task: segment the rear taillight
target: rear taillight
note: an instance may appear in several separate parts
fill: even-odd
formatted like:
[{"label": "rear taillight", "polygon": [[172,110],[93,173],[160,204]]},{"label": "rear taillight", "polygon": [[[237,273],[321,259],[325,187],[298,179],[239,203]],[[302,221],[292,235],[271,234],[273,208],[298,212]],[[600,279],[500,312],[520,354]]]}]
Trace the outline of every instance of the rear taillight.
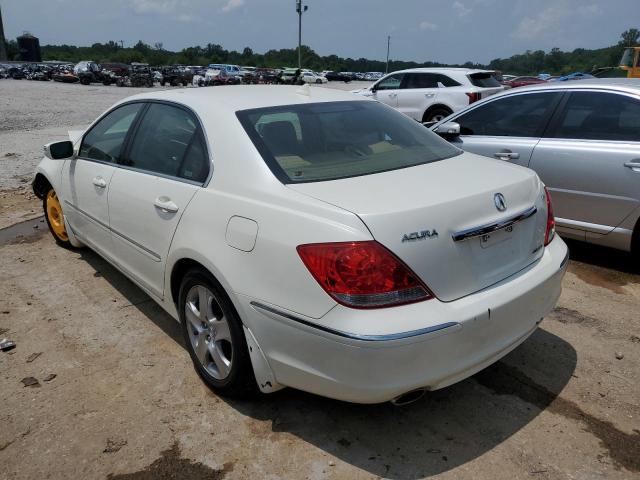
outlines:
[{"label": "rear taillight", "polygon": [[552,241],[555,235],[555,220],[553,210],[552,202],[550,194],[546,186],[544,188],[546,197],[547,213],[547,218],[545,235],[544,244],[546,246]]},{"label": "rear taillight", "polygon": [[475,102],[480,100],[481,96],[479,92],[467,92],[466,94],[469,98],[469,104],[471,104]]},{"label": "rear taillight", "polygon": [[379,243],[375,241],[362,241],[360,242],[343,242],[299,245],[297,250],[303,262],[313,276],[326,292],[338,302],[346,306],[356,308],[379,308],[411,303],[433,298],[431,292],[405,264]]}]

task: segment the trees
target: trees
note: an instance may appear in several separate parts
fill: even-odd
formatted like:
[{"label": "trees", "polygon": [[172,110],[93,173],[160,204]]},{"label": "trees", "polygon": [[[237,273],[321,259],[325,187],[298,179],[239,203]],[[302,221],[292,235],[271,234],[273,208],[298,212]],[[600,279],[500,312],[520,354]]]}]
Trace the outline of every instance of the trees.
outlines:
[{"label": "trees", "polygon": [[637,46],[640,42],[640,30],[633,28],[627,30],[621,34],[621,39],[618,44],[623,47]]},{"label": "trees", "polygon": [[[80,47],[65,45],[47,45],[42,47],[43,59],[76,62],[81,60],[114,61],[129,63],[133,61],[145,62],[154,65],[178,64],[205,65],[212,63],[228,63],[266,67],[297,66],[297,49],[270,50],[262,54],[254,52],[250,47],[245,47],[241,52],[227,50],[218,44],[209,43],[205,46],[194,46],[183,49],[179,52],[171,52],[164,49],[162,42],[156,42],[153,47],[139,40],[133,47],[121,48],[117,42],[111,41],[103,44],[97,42],[90,47]],[[624,47],[637,44],[640,40],[640,30],[632,28],[622,33],[618,43],[609,47],[592,50],[579,48],[567,53],[555,47],[549,53],[541,50],[529,51],[503,59],[499,58],[491,61],[488,66],[477,63],[467,62],[462,65],[450,65],[474,68],[488,68],[519,75],[530,75],[544,72],[557,75],[580,71],[590,72],[594,67],[617,66]],[[363,58],[343,58],[336,55],[321,56],[309,47],[302,45],[302,58],[304,67],[316,70],[327,70],[361,72],[385,70],[385,62]],[[389,66],[390,71],[418,67],[439,67],[448,65],[430,61],[421,62],[392,60]],[[14,42],[8,42],[9,58],[18,52]]]}]

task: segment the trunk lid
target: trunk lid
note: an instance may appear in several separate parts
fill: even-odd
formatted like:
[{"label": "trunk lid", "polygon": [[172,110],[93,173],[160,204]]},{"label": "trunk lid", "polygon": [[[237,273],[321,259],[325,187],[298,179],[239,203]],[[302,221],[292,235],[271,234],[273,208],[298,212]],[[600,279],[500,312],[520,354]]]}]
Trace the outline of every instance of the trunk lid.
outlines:
[{"label": "trunk lid", "polygon": [[[546,226],[546,207],[544,190],[536,174],[528,169],[464,152],[455,158],[404,169],[332,181],[287,185],[292,189],[349,211],[359,216],[369,229],[373,237],[400,258],[415,272],[441,301],[451,301],[478,291],[502,280],[531,264],[541,256]],[[508,219],[528,210],[530,216],[514,224],[510,230],[504,228],[484,237],[480,236],[457,241],[453,239],[454,234]],[[496,193],[501,193],[506,201],[506,210],[499,211],[494,200]],[[538,210],[532,215],[533,206]]]}]

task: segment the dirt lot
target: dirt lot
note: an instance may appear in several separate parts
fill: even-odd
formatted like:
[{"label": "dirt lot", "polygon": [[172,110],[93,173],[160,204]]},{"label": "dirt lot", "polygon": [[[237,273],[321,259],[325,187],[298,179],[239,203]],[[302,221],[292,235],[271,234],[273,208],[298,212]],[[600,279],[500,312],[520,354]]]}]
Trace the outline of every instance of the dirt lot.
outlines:
[{"label": "dirt lot", "polygon": [[[526,343],[496,364],[468,380],[429,395],[409,407],[397,408],[390,405],[360,406],[333,401],[288,389],[252,402],[228,401],[213,394],[196,376],[181,340],[178,325],[127,279],[89,250],[66,251],[57,247],[39,217],[0,231],[0,337],[16,341],[16,349],[0,354],[0,478],[110,479],[373,478],[414,479],[432,476],[449,479],[640,479],[640,277],[627,256],[614,251],[571,243],[572,258],[559,306]],[[44,142],[65,138],[66,130],[81,127],[118,99],[133,93],[134,89],[0,80],[0,228],[40,215],[40,205],[26,189]],[[23,386],[26,377],[35,377],[37,385]]]}]

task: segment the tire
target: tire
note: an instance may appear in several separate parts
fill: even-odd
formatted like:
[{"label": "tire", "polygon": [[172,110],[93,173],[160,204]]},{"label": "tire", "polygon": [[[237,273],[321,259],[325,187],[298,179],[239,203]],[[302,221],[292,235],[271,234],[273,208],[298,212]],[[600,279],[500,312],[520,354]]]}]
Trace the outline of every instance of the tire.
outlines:
[{"label": "tire", "polygon": [[423,122],[434,122],[439,121],[450,115],[452,113],[449,109],[441,107],[437,107],[426,112],[423,117]]},{"label": "tire", "polygon": [[57,244],[65,248],[69,249],[73,248],[66,232],[61,205],[53,188],[49,186],[43,198],[43,205],[44,215],[49,229]]},{"label": "tire", "polygon": [[165,86],[165,82],[163,79],[160,83],[160,84],[163,88]]},{"label": "tire", "polygon": [[[191,269],[184,275],[180,286],[178,300],[178,308],[185,344],[197,372],[206,384],[217,393],[225,397],[244,398],[251,396],[257,392],[257,386],[249,354],[241,320],[223,288],[212,275],[203,269]],[[209,307],[203,310],[200,305],[206,301]]]},{"label": "tire", "polygon": [[90,82],[89,78],[85,77],[81,77],[80,79],[80,83],[83,85],[90,85],[91,82]]}]

